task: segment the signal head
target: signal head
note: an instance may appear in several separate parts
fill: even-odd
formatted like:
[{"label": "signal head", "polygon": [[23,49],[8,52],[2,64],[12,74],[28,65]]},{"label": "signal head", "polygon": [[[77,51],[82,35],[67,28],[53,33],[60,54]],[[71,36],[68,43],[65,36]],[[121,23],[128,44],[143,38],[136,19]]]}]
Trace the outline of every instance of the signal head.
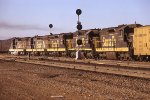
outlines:
[{"label": "signal head", "polygon": [[54,26],[51,24],[49,24],[49,27],[52,28]]},{"label": "signal head", "polygon": [[81,15],[82,11],[81,9],[77,9],[76,12],[76,13],[78,16]]},{"label": "signal head", "polygon": [[82,25],[80,24],[78,24],[77,27],[78,30],[81,30],[82,29]]},{"label": "signal head", "polygon": [[78,45],[82,45],[82,40],[80,39],[78,39],[77,42]]}]

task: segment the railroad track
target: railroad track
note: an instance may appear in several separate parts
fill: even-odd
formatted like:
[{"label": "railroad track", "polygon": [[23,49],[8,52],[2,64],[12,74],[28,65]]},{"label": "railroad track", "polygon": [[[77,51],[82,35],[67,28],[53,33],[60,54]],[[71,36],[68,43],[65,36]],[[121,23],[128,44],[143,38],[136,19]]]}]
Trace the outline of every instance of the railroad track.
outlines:
[{"label": "railroad track", "polygon": [[[59,59],[52,59],[44,58],[40,57],[42,58],[37,58],[29,60],[25,57],[3,57],[5,58],[0,58],[1,60],[8,61],[15,61],[21,63],[25,63],[34,64],[50,66],[61,68],[67,68],[79,70],[90,71],[103,73],[108,74],[118,75],[123,76],[134,77],[139,78],[150,79],[150,67],[147,66],[143,67],[143,66],[141,67],[137,66],[137,65],[138,64],[124,64],[118,63],[114,64],[98,63],[91,61],[75,60],[69,60],[71,61],[64,59],[65,60]],[[135,66],[132,65],[136,65],[136,66]]]}]

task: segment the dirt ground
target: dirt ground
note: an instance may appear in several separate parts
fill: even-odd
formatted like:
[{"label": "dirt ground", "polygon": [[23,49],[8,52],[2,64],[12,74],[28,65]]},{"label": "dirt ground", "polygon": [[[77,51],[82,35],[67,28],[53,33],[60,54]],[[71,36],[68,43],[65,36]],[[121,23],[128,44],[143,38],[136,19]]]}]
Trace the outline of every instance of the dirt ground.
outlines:
[{"label": "dirt ground", "polygon": [[29,64],[25,64],[14,62],[9,62],[1,61],[0,59],[0,100],[149,100],[150,96],[150,80],[139,79],[135,78],[120,76],[104,74],[100,73],[88,72],[76,70],[67,69],[50,67],[46,66],[37,65]]}]

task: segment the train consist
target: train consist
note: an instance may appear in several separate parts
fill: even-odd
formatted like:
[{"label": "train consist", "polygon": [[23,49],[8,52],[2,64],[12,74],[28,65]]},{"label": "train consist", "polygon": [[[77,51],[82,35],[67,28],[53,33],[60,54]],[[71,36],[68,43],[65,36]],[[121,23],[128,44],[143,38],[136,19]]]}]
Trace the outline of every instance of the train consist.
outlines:
[{"label": "train consist", "polygon": [[133,60],[131,59],[139,60],[145,60],[150,61],[150,26],[143,26],[139,24],[131,24],[127,25],[120,25],[116,27],[112,27],[108,28],[100,29],[80,30],[75,32],[69,33],[54,34],[43,36],[26,37],[22,38],[17,37],[12,40],[11,46],[9,50],[9,52],[13,53],[16,52],[17,54],[24,55],[29,54],[38,55],[59,56],[59,57],[64,56],[71,57],[75,57],[76,51],[80,51],[81,56],[84,58],[106,59]]}]

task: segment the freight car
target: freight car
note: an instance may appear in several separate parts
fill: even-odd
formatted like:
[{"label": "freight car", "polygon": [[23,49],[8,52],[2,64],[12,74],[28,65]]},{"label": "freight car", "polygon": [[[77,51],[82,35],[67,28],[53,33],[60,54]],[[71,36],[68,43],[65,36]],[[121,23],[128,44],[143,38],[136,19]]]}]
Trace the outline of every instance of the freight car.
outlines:
[{"label": "freight car", "polygon": [[7,39],[5,40],[0,40],[0,53],[8,53],[11,45],[11,43],[13,39]]},{"label": "freight car", "polygon": [[150,61],[150,26],[142,26],[144,27],[135,28],[134,31],[134,35],[133,39],[134,43],[133,41],[134,53],[134,58],[137,60],[144,61],[142,60],[146,61]]}]

